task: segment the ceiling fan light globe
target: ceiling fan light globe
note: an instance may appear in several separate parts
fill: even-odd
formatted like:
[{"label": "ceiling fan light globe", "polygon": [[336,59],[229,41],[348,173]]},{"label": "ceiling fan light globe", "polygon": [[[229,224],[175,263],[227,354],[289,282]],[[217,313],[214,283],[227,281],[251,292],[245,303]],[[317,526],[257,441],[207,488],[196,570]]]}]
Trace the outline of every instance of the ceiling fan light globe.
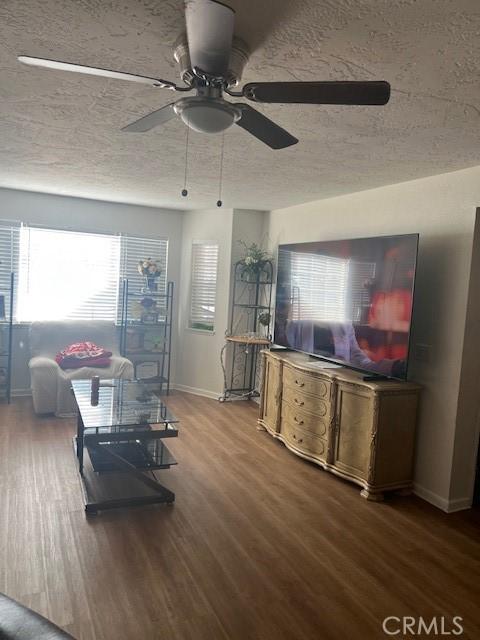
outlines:
[{"label": "ceiling fan light globe", "polygon": [[211,134],[220,133],[232,126],[234,122],[234,115],[224,110],[213,108],[208,105],[196,105],[183,110],[181,116],[182,120],[192,129],[198,132]]},{"label": "ceiling fan light globe", "polygon": [[233,125],[240,116],[234,106],[222,100],[210,100],[194,98],[187,98],[176,103],[175,109],[185,124],[197,132],[210,134],[221,133]]}]

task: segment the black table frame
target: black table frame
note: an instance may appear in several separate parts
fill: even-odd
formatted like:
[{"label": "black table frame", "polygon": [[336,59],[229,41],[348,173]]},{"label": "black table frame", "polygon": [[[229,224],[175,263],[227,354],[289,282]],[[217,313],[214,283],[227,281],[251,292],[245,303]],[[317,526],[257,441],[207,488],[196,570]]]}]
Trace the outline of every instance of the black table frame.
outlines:
[{"label": "black table frame", "polygon": [[[178,429],[168,429],[170,423],[166,422],[163,429],[148,429],[149,425],[143,425],[143,429],[135,430],[135,426],[122,428],[118,432],[108,433],[85,433],[85,428],[80,409],[77,408],[77,435],[74,439],[74,449],[76,454],[87,515],[95,515],[101,510],[159,503],[173,504],[175,500],[175,494],[157,481],[152,470],[141,470],[127,460],[110,450],[108,443],[141,440],[161,439],[178,436]],[[117,467],[119,472],[124,472],[130,474],[156,493],[147,495],[103,500],[97,500],[90,490],[84,476],[84,450],[86,446],[105,456]],[[159,468],[170,468],[169,464]]]}]

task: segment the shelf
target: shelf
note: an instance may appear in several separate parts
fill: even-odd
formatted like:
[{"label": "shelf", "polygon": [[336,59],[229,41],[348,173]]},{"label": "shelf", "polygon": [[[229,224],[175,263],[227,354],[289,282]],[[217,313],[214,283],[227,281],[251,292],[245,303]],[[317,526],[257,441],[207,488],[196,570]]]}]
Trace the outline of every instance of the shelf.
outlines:
[{"label": "shelf", "polygon": [[153,292],[137,293],[131,293],[129,290],[128,294],[128,298],[141,298],[148,297],[165,299],[168,298],[168,294],[164,293]]},{"label": "shelf", "polygon": [[[124,280],[123,292],[121,349],[124,356],[131,359],[136,368],[141,362],[153,361],[159,366],[150,372],[156,371],[158,375],[141,381],[154,393],[159,394],[165,390],[168,396],[170,387],[171,337],[173,325],[173,298],[174,286],[173,282],[169,281],[165,290],[146,292],[136,281],[129,289],[128,280]],[[153,308],[141,310],[136,308],[144,298],[151,298]]]},{"label": "shelf", "polygon": [[270,308],[269,306],[261,305],[257,305],[238,303],[234,303],[234,307],[243,308],[260,309],[269,310]]},{"label": "shelf", "polygon": [[135,356],[151,356],[168,355],[168,351],[160,351],[130,350],[126,350],[124,355]]},{"label": "shelf", "polygon": [[131,327],[132,327],[149,330],[147,329],[153,329],[157,327],[165,327],[170,325],[167,321],[163,321],[155,323],[147,323],[139,321],[128,321],[127,325],[127,329]]},{"label": "shelf", "polygon": [[254,337],[243,336],[239,335],[240,336],[227,336],[225,341],[230,342],[244,344],[263,345],[267,346],[271,344],[270,340],[266,338]]},{"label": "shelf", "polygon": [[155,384],[166,383],[168,382],[167,378],[160,376],[156,376],[152,378],[143,379],[139,379],[139,383],[140,382],[144,384]]},{"label": "shelf", "polygon": [[[110,450],[131,464],[137,469],[167,469],[171,466],[177,464],[176,460],[161,440],[151,440],[145,441],[135,440],[137,441],[109,443],[98,445],[100,448]],[[118,472],[119,468],[111,458],[107,455],[102,455],[98,449],[87,446],[87,448],[94,471],[102,473],[109,472]]]}]

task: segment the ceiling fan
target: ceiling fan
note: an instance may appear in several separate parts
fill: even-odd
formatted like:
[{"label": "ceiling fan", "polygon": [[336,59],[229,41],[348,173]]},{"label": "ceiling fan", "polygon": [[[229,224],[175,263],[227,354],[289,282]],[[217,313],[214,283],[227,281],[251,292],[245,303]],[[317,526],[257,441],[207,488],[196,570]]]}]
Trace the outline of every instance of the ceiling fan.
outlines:
[{"label": "ceiling fan", "polygon": [[19,61],[26,64],[64,71],[76,72],[141,83],[178,92],[196,91],[196,96],[183,97],[158,109],[123,128],[127,132],[146,132],[168,121],[178,115],[189,128],[205,133],[219,133],[236,124],[273,149],[281,149],[297,143],[298,139],[248,104],[243,102],[231,102],[224,99],[223,94],[260,103],[291,103],[347,105],[385,105],[390,98],[390,84],[384,81],[269,82],[250,82],[239,91],[233,89],[239,82],[244,67],[248,59],[248,50],[243,42],[234,37],[234,10],[217,0],[185,0],[186,35],[181,36],[175,45],[174,56],[179,64],[184,85],[180,86],[170,81],[121,72],[35,57],[19,56]]}]

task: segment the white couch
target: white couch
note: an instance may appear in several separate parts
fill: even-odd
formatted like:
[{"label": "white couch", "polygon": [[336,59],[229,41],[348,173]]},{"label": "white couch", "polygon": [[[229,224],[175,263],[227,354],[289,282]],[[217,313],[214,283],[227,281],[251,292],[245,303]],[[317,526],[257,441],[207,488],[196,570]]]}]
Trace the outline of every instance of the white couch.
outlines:
[{"label": "white couch", "polygon": [[[61,418],[75,415],[75,403],[71,390],[71,379],[91,379],[95,374],[104,379],[113,378],[134,379],[134,368],[131,361],[119,355],[117,332],[114,323],[102,321],[49,321],[49,322],[33,322],[30,329],[30,343],[31,357],[29,364],[34,411],[38,414],[53,413]],[[83,367],[78,369],[62,370],[54,359],[56,354],[70,344],[87,340],[112,351],[111,365],[106,368]]]}]

